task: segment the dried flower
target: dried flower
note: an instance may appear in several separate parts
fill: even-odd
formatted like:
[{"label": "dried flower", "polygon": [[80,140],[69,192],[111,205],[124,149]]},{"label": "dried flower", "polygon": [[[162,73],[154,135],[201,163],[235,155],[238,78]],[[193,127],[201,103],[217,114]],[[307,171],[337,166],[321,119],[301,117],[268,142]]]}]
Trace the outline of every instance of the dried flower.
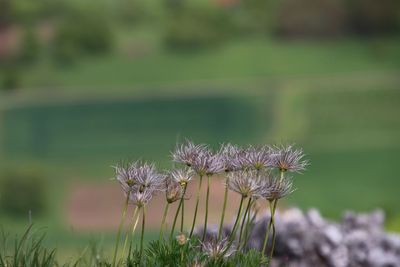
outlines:
[{"label": "dried flower", "polygon": [[177,182],[182,186],[186,185],[189,181],[191,181],[194,175],[194,172],[191,170],[187,168],[183,169],[176,169],[170,172],[170,176]]},{"label": "dried flower", "polygon": [[142,192],[146,189],[157,190],[161,190],[165,176],[157,172],[155,168],[154,164],[149,164],[145,162],[137,161],[132,163],[123,165],[123,164],[118,165],[114,167],[116,171],[116,178],[127,195],[130,192],[138,191]]},{"label": "dried flower", "polygon": [[250,146],[245,149],[243,154],[240,158],[242,165],[246,168],[254,169],[256,170],[260,170],[271,166],[271,151],[269,147],[267,146],[256,147],[254,146]]},{"label": "dried flower", "polygon": [[198,156],[198,155],[202,153],[206,153],[209,151],[208,147],[204,144],[194,144],[192,141],[186,140],[186,142],[182,144],[177,146],[174,152],[172,152],[172,158],[174,162],[186,164],[188,167],[192,166],[195,160]]},{"label": "dried flower", "polygon": [[209,151],[207,151],[199,154],[198,155],[193,162],[192,166],[191,166],[194,171],[199,175],[202,176],[206,175],[210,176],[221,172],[224,171],[224,163],[220,154],[213,154]]},{"label": "dried flower", "polygon": [[166,198],[167,202],[171,204],[171,203],[175,202],[180,199],[181,199],[183,193],[183,189],[181,185],[177,182],[174,180],[170,178],[167,178],[165,181],[165,186]]},{"label": "dried flower", "polygon": [[277,177],[270,177],[270,178],[264,181],[263,184],[262,197],[263,197],[270,201],[280,199],[287,196],[288,195],[295,191],[295,189],[293,189],[293,183],[291,178],[290,177],[286,177],[282,179],[281,179]]},{"label": "dried flower", "polygon": [[189,239],[185,236],[186,235],[182,233],[177,236],[176,237],[177,242],[182,246],[186,244],[188,240]]},{"label": "dried flower", "polygon": [[304,156],[305,156],[302,149],[294,149],[292,145],[287,146],[276,146],[272,148],[271,155],[271,166],[277,168],[283,172],[287,171],[294,172],[300,172],[304,170],[308,164],[309,164],[307,160],[303,160]]},{"label": "dried flower", "polygon": [[233,172],[228,174],[228,188],[231,190],[236,192],[240,194],[244,197],[259,197],[262,192],[263,186],[262,188],[262,183],[259,178],[255,170],[240,170],[242,171]]},{"label": "dried flower", "polygon": [[129,201],[133,204],[139,207],[143,207],[145,205],[152,199],[154,192],[154,190],[148,188],[140,192],[139,190],[129,193]]},{"label": "dried flower", "polygon": [[165,179],[164,175],[157,172],[155,167],[154,164],[149,164],[145,162],[144,163],[140,162],[138,162],[136,167],[135,170],[135,178],[138,188],[139,191],[143,191],[148,188],[152,190],[161,190],[163,187],[163,183]]},{"label": "dried flower", "polygon": [[241,155],[242,157],[244,153],[244,150],[235,145],[233,145],[229,143],[225,144],[222,144],[220,149],[218,153],[220,156],[223,163],[224,169],[227,172],[236,171],[242,169],[243,167],[241,159]]},{"label": "dried flower", "polygon": [[124,191],[127,193],[131,191],[133,187],[136,183],[134,171],[135,167],[136,169],[137,162],[134,162],[129,164],[123,163],[122,163],[112,167],[116,170],[115,171],[116,179],[120,184]]},{"label": "dried flower", "polygon": [[206,255],[211,258],[215,260],[219,259],[222,257],[228,257],[232,255],[235,251],[235,249],[234,248],[230,246],[228,238],[225,238],[219,241],[218,240],[217,238],[213,238],[205,242],[201,242],[202,248]]}]

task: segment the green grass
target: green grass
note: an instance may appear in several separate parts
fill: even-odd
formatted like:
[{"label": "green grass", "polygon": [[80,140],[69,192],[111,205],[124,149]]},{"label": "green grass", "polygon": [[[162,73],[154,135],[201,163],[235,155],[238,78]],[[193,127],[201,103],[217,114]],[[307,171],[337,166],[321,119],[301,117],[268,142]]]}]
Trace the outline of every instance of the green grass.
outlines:
[{"label": "green grass", "polygon": [[314,75],[375,70],[394,70],[400,67],[400,52],[398,39],[383,39],[373,40],[363,39],[311,42],[307,41],[283,42],[263,38],[234,41],[215,49],[182,53],[176,53],[164,50],[159,44],[159,33],[139,29],[134,32],[124,32],[123,36],[132,35],[131,38],[124,37],[118,46],[130,48],[137,56],[131,56],[123,49],[104,57],[98,58],[83,58],[76,66],[67,68],[56,68],[46,61],[29,71],[23,81],[26,88],[66,88],[70,91],[106,91],[112,86],[114,92],[123,92],[132,91],[133,87],[147,85],[145,92],[160,92],[160,85],[173,84],[180,82],[211,80],[240,80],[258,77],[276,77],[296,75]]}]

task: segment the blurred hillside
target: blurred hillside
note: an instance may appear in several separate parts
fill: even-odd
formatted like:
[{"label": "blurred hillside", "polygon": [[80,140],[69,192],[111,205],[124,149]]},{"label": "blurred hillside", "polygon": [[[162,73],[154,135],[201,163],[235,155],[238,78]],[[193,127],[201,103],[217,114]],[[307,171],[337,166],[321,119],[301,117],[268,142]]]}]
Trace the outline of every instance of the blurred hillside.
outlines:
[{"label": "blurred hillside", "polygon": [[[325,215],[336,217],[345,209],[368,210],[381,206],[387,213],[390,228],[400,230],[397,163],[400,150],[400,22],[398,1],[346,0],[302,1],[301,5],[295,0],[271,1],[182,1],[178,0],[154,1],[55,1],[3,0],[0,4],[0,141],[0,169],[2,173],[0,189],[0,215],[7,226],[25,224],[29,209],[33,211],[34,218],[62,232],[70,226],[65,220],[69,198],[80,184],[113,184],[111,166],[120,160],[141,158],[158,162],[161,169],[171,167],[169,153],[178,141],[188,138],[217,146],[220,142],[249,143],[295,143],[304,148],[312,164],[307,172],[296,179],[297,191],[286,204],[320,208]],[[11,188],[22,188],[30,194],[5,194]]]}]

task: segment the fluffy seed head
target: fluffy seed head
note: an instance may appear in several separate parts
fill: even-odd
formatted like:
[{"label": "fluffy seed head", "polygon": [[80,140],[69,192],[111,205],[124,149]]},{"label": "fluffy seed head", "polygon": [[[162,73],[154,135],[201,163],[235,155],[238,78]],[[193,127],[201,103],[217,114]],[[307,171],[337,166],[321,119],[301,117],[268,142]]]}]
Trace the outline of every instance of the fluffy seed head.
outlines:
[{"label": "fluffy seed head", "polygon": [[186,140],[183,144],[177,145],[174,152],[172,152],[172,158],[174,162],[181,163],[186,165],[190,167],[194,164],[195,159],[197,158],[199,154],[208,152],[209,150],[206,144],[194,144],[192,141]]},{"label": "fluffy seed head", "polygon": [[271,177],[265,181],[264,182],[262,193],[261,195],[266,199],[271,201],[283,198],[289,195],[295,191],[293,187],[293,185],[292,178],[288,177],[283,178],[283,179],[276,177]]},{"label": "fluffy seed head", "polygon": [[225,238],[219,241],[215,238],[212,238],[212,239],[205,242],[201,242],[201,245],[204,252],[207,256],[215,260],[222,258],[220,257],[224,257],[226,258],[232,255],[235,251],[236,250],[232,247],[229,248],[229,242],[227,238]]},{"label": "fluffy seed head", "polygon": [[136,170],[136,180],[138,187],[138,191],[143,191],[148,188],[152,190],[161,190],[163,186],[163,182],[165,178],[166,177],[162,174],[158,173],[156,169],[154,164],[151,164],[139,162],[137,165]]},{"label": "fluffy seed head", "polygon": [[272,148],[271,155],[271,166],[277,168],[283,172],[287,171],[294,172],[300,172],[306,169],[306,166],[309,165],[308,161],[303,159],[305,155],[302,149],[296,149],[291,145],[286,146],[276,146]]},{"label": "fluffy seed head", "polygon": [[194,175],[194,173],[191,169],[187,168],[183,169],[176,169],[170,172],[170,176],[177,182],[182,186],[186,185],[189,181],[191,181]]},{"label": "fluffy seed head", "polygon": [[143,207],[145,205],[152,199],[154,192],[155,191],[149,188],[144,189],[146,190],[140,191],[139,190],[129,193],[129,202],[139,207]]},{"label": "fluffy seed head", "polygon": [[241,158],[242,165],[246,168],[252,169],[259,170],[270,167],[271,165],[271,152],[269,147],[265,146],[258,147],[254,146],[250,146],[245,149],[243,154]]},{"label": "fluffy seed head", "polygon": [[125,192],[127,192],[131,191],[134,186],[136,185],[135,172],[137,162],[134,162],[129,164],[125,163],[121,163],[114,166],[116,179],[120,184],[122,188]]},{"label": "fluffy seed head", "polygon": [[235,145],[233,145],[229,143],[225,144],[222,144],[218,153],[220,156],[224,166],[224,170],[227,172],[236,171],[242,169],[243,165],[242,167],[241,157],[244,152],[244,150]]},{"label": "fluffy seed head", "polygon": [[229,189],[236,192],[240,194],[244,197],[258,197],[261,195],[263,187],[262,188],[262,183],[259,178],[255,170],[240,170],[242,171],[233,172],[228,174],[228,184],[227,184]]},{"label": "fluffy seed head", "polygon": [[211,151],[207,151],[199,154],[197,156],[193,162],[192,166],[191,166],[194,171],[199,175],[201,176],[208,175],[212,175],[220,173],[225,170],[224,169],[224,163],[220,154],[212,154]]},{"label": "fluffy seed head", "polygon": [[163,189],[164,185],[165,176],[157,172],[155,168],[154,164],[149,164],[145,162],[138,161],[128,164],[120,164],[114,167],[116,171],[116,178],[120,184],[123,190],[128,197],[130,202],[140,207],[148,203],[156,192]]}]

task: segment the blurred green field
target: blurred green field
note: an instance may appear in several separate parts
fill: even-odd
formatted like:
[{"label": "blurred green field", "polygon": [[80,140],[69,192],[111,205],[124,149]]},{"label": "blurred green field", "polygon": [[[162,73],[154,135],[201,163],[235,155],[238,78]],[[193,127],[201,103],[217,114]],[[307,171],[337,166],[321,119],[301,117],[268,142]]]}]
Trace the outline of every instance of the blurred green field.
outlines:
[{"label": "blurred green field", "polygon": [[[400,38],[354,39],[340,39],[332,41],[288,41],[270,40],[266,38],[253,38],[236,40],[211,50],[190,51],[179,53],[169,51],[159,45],[161,36],[150,29],[138,29],[132,32],[121,31],[119,39],[119,48],[112,54],[99,58],[83,58],[75,67],[56,69],[46,59],[29,72],[24,79],[24,83],[29,90],[48,88],[48,91],[53,92],[65,89],[70,92],[122,93],[129,91],[142,91],[147,94],[152,93],[156,94],[165,93],[164,86],[169,85],[173,87],[183,84],[193,85],[178,92],[184,95],[189,89],[193,94],[198,90],[198,85],[211,80],[218,83],[244,81],[250,86],[255,79],[266,78],[283,78],[294,76],[330,74],[366,71],[389,71],[398,69],[400,65]],[[212,84],[207,89],[212,91]]]},{"label": "blurred green field", "polygon": [[[74,68],[59,71],[51,69],[44,63],[29,74],[26,81],[32,88],[23,88],[14,94],[2,93],[0,100],[0,168],[30,164],[38,165],[46,170],[50,187],[51,208],[49,214],[39,223],[49,225],[62,234],[62,209],[66,195],[65,187],[73,181],[86,180],[106,181],[114,174],[109,166],[120,160],[141,158],[158,162],[161,168],[170,167],[169,154],[176,142],[188,137],[197,142],[206,142],[215,146],[222,142],[232,142],[240,144],[257,143],[295,143],[304,148],[311,163],[308,171],[296,179],[297,190],[286,203],[304,208],[319,207],[324,215],[337,218],[346,208],[367,211],[380,207],[387,212],[391,229],[400,230],[398,199],[399,180],[397,170],[400,147],[400,58],[399,39],[376,41],[348,40],[333,44],[296,42],[292,43],[264,42],[257,40],[234,42],[215,51],[204,51],[183,56],[157,49],[148,56],[131,60],[121,55],[85,60]],[[46,73],[54,82],[40,80],[41,72]],[[83,240],[69,235],[67,229],[64,235],[79,243]]]}]

